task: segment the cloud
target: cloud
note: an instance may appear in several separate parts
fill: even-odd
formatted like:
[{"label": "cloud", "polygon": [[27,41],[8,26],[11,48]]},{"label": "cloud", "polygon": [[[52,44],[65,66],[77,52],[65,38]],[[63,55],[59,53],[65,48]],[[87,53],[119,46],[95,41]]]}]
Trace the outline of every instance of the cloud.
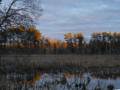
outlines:
[{"label": "cloud", "polygon": [[[53,37],[56,35],[57,35],[61,38],[62,34],[58,33],[61,32],[81,32],[85,33],[86,36],[90,35],[91,32],[98,31],[119,31],[120,27],[119,28],[120,22],[120,8],[119,6],[120,2],[119,2],[120,0],[83,0],[42,0],[42,5],[44,10],[43,15],[40,20],[41,21],[37,21],[38,25],[38,27],[40,27],[42,32],[47,34]],[[54,33],[55,35],[53,35]]]}]

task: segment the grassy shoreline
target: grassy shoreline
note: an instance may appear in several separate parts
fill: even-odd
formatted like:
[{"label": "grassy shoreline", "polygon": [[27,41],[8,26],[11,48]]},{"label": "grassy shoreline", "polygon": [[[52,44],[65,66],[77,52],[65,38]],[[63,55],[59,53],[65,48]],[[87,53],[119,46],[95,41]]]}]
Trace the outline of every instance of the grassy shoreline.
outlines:
[{"label": "grassy shoreline", "polygon": [[34,69],[49,70],[54,69],[60,69],[73,68],[77,67],[75,68],[81,68],[79,69],[84,68],[114,68],[118,67],[119,70],[120,64],[120,55],[17,55],[13,54],[15,55],[0,55],[0,71],[7,72],[17,71],[18,70],[22,72],[22,71],[29,70],[27,71]]}]

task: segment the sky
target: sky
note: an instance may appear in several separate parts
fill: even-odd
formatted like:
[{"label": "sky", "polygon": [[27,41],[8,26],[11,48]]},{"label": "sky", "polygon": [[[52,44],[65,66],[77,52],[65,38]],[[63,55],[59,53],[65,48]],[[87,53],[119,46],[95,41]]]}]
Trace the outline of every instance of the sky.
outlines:
[{"label": "sky", "polygon": [[39,20],[35,21],[37,22],[37,26],[43,34],[44,35],[50,37],[59,39],[63,39],[64,38],[64,34],[68,32],[74,32],[74,33],[78,32],[82,32],[85,36],[87,38],[89,38],[92,32],[101,32],[103,31],[120,32],[120,0],[41,0],[41,4],[43,9],[43,11],[42,15]]}]

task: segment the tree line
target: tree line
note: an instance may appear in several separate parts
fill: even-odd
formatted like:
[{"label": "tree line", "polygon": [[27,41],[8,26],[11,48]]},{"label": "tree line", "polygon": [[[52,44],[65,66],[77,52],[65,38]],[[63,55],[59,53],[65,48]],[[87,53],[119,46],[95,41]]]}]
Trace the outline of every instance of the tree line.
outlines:
[{"label": "tree line", "polygon": [[42,33],[37,30],[35,26],[30,26],[30,27],[26,29],[24,26],[21,25],[17,28],[9,28],[8,30],[4,31],[0,31],[0,48],[33,48],[37,48],[42,51],[40,52],[46,54],[46,53],[55,54],[119,54],[120,52],[120,32],[95,32],[91,34],[91,39],[90,37],[89,41],[86,41],[84,36],[81,32],[79,33],[68,33],[64,34],[64,40],[51,39],[46,37],[42,36]]}]

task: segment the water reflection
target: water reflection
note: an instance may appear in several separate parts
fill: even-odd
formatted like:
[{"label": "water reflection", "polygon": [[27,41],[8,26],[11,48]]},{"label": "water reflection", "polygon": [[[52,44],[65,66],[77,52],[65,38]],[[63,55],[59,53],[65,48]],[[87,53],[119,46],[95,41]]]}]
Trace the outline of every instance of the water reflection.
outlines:
[{"label": "water reflection", "polygon": [[110,78],[105,78],[95,77],[97,76],[92,74],[94,73],[85,73],[83,74],[78,72],[76,73],[63,72],[53,73],[42,73],[40,71],[35,73],[30,74],[22,73],[21,74],[15,73],[11,73],[6,75],[7,79],[6,77],[7,80],[5,80],[6,82],[6,86],[1,87],[0,85],[0,90],[4,90],[1,88],[5,88],[5,90],[110,90],[119,89],[120,87],[120,78],[118,77],[114,78],[108,77]]},{"label": "water reflection", "polygon": [[71,74],[73,75],[66,73],[68,74],[64,73],[52,74],[46,74],[48,73],[44,74],[41,77],[41,79],[36,81],[35,86],[40,86],[38,87],[44,88],[46,87],[52,90],[113,90],[115,88],[120,88],[120,78],[115,79],[109,78],[110,79],[106,79],[94,78],[96,77],[92,78],[90,73],[86,73],[82,76],[78,74]]}]

